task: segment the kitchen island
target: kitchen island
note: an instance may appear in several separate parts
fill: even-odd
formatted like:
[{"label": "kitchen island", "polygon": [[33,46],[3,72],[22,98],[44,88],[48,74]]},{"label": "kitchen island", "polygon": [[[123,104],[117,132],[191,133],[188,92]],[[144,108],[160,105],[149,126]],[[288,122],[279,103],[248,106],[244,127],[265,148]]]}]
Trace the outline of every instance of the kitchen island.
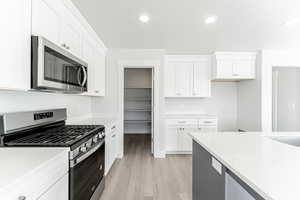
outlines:
[{"label": "kitchen island", "polygon": [[193,200],[206,200],[210,199],[217,200],[258,200],[262,199],[271,200],[296,200],[300,199],[300,192],[299,188],[300,182],[300,147],[287,144],[271,139],[268,133],[250,133],[242,134],[231,132],[233,133],[191,133],[193,140]]}]

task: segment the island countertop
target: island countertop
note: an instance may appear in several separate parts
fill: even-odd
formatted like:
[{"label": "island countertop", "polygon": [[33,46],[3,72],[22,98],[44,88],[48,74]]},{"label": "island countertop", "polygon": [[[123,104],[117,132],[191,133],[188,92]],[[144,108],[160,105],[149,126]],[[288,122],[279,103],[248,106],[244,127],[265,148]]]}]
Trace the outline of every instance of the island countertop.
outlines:
[{"label": "island countertop", "polygon": [[235,132],[228,132],[224,133],[191,133],[192,139],[204,148],[214,157],[233,173],[265,199],[269,200],[300,200],[300,147],[296,147],[273,140],[267,137],[268,134],[258,133],[249,133],[239,134]]}]

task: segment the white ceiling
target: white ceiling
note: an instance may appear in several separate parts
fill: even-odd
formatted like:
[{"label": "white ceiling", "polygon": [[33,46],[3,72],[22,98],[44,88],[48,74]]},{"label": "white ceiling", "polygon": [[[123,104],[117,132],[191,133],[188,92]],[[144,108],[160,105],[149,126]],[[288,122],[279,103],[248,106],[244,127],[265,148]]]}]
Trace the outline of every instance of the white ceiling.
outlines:
[{"label": "white ceiling", "polygon": [[[154,49],[166,49],[170,52],[195,52],[208,53],[214,51],[243,51],[263,49],[277,49],[300,48],[300,25],[288,27],[284,26],[285,21],[291,18],[300,17],[300,0],[72,0],[87,19],[104,42],[110,48]],[[206,25],[203,20],[210,15],[218,15],[218,20],[216,24]],[[143,24],[138,20],[140,13],[148,13],[152,20],[147,24]]]}]

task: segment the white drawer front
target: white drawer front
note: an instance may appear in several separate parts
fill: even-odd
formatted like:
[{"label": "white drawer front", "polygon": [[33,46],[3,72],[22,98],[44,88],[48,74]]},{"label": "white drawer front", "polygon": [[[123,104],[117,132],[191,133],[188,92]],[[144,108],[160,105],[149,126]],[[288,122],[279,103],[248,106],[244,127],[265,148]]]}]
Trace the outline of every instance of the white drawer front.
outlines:
[{"label": "white drawer front", "polygon": [[198,122],[199,127],[204,126],[217,126],[217,119],[199,119]]},{"label": "white drawer front", "polygon": [[195,119],[171,119],[167,120],[168,127],[169,126],[174,127],[179,127],[186,128],[195,126],[195,128],[198,124],[198,121]]},{"label": "white drawer front", "polygon": [[52,162],[50,162],[31,173],[26,175],[18,180],[4,189],[10,193],[10,200],[18,200],[18,198],[22,196],[26,197],[26,200],[36,200],[53,185],[57,181],[66,174],[68,173],[68,155],[67,150],[65,154],[61,154],[59,158],[56,157]]}]

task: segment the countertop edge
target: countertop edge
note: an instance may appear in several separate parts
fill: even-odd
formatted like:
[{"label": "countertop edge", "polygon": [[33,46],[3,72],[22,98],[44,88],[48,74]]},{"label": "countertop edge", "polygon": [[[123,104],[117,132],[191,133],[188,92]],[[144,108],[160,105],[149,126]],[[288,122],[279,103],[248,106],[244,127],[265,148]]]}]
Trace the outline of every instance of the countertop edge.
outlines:
[{"label": "countertop edge", "polygon": [[189,133],[189,134],[192,138],[195,141],[200,145],[207,151],[215,158],[220,162],[228,169],[238,177],[261,196],[265,199],[268,200],[273,200],[273,198],[269,196],[269,195],[259,188],[253,183],[240,173],[236,170],[227,162],[214,152],[208,147],[200,141],[199,141],[197,137],[194,136],[194,133]]}]

